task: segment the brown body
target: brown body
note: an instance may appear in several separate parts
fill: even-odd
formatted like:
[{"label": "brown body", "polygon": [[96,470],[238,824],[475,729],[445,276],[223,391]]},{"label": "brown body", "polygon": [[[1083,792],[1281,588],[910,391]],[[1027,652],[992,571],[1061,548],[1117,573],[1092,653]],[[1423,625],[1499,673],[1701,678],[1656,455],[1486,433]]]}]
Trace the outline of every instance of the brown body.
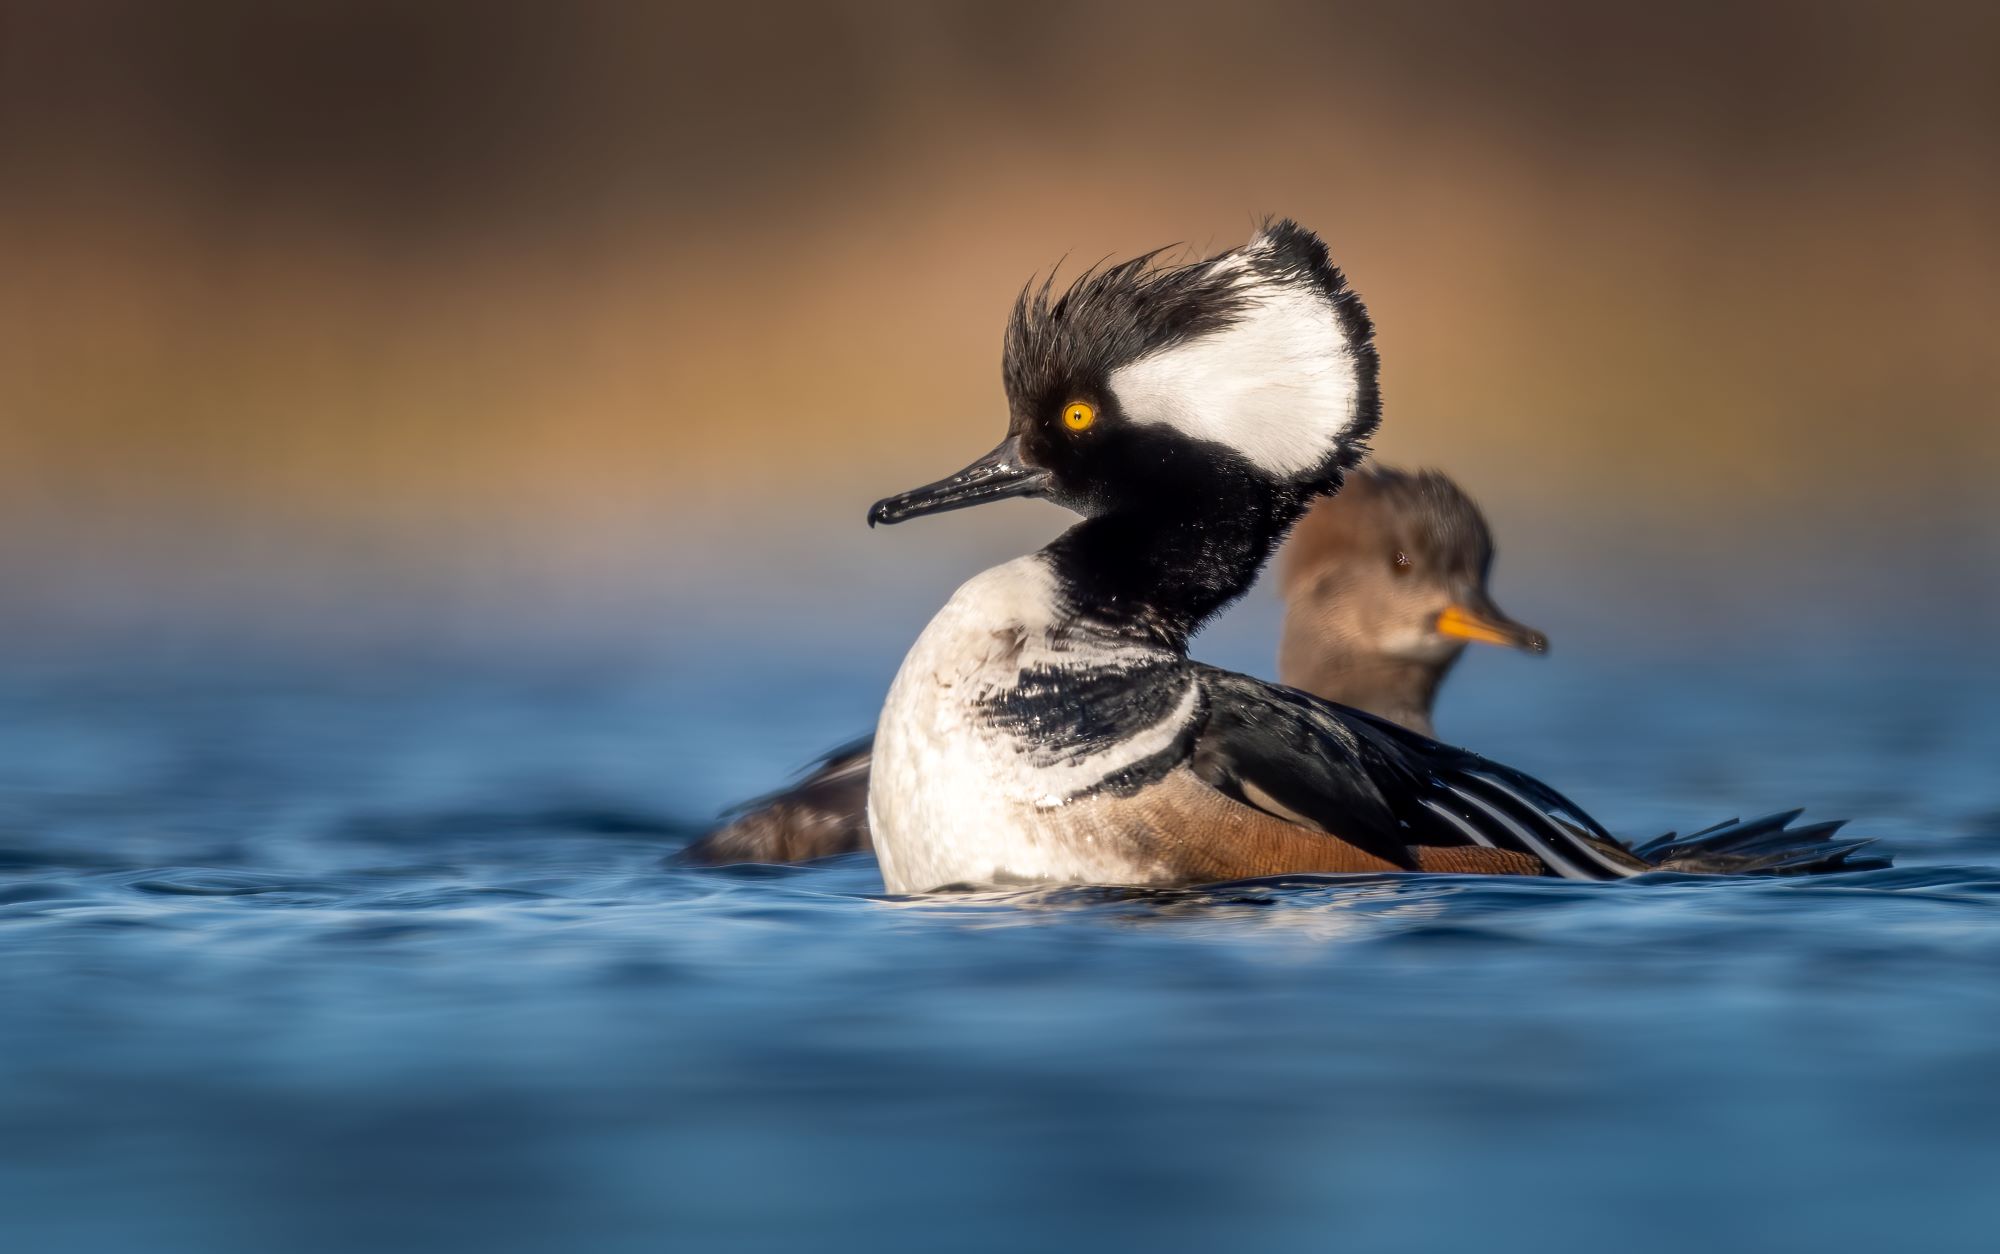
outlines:
[{"label": "brown body", "polygon": [[[1331,833],[1234,802],[1182,767],[1134,802],[1118,803],[1116,829],[1126,839],[1151,852],[1170,869],[1172,883],[1207,883],[1294,873],[1338,874],[1400,871],[1407,869],[1355,847]],[[1409,852],[1420,870],[1442,872],[1539,875],[1545,870],[1533,857],[1510,851],[1477,847],[1413,847]]]}]

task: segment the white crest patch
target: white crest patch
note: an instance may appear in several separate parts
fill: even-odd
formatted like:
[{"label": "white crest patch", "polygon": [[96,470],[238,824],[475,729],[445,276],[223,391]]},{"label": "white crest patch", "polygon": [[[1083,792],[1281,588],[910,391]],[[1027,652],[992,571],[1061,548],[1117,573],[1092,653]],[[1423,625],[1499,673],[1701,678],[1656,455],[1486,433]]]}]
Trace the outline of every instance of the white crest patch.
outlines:
[{"label": "white crest patch", "polygon": [[[1170,425],[1188,436],[1229,446],[1265,470],[1281,477],[1295,476],[1321,465],[1349,436],[1356,421],[1360,387],[1357,368],[1332,301],[1309,282],[1277,283],[1251,269],[1238,255],[1219,264],[1239,271],[1246,307],[1233,326],[1152,353],[1115,370],[1108,381],[1126,416],[1133,422]],[[1254,253],[1263,243],[1259,238],[1245,248]]]}]

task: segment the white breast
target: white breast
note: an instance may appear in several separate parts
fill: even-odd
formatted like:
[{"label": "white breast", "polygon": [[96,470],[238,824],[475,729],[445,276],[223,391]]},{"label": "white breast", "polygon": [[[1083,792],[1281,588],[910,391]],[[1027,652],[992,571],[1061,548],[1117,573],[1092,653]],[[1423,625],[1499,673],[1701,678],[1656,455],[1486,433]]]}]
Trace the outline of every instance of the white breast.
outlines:
[{"label": "white breast", "polygon": [[1064,821],[1070,797],[1169,746],[1195,710],[1199,695],[1191,681],[1177,708],[1156,726],[1085,755],[1068,756],[1055,765],[1036,765],[1014,737],[994,731],[985,702],[1013,687],[1028,667],[1116,665],[1126,653],[1143,660],[1144,649],[1069,629],[1054,639],[1054,628],[1065,624],[1052,571],[1039,554],[991,568],[964,585],[938,613],[906,656],[889,693],[877,728],[869,799],[870,823],[886,886],[893,892],[919,892],[955,883],[1030,882],[1142,882],[1150,876],[1117,860],[1119,855]]}]

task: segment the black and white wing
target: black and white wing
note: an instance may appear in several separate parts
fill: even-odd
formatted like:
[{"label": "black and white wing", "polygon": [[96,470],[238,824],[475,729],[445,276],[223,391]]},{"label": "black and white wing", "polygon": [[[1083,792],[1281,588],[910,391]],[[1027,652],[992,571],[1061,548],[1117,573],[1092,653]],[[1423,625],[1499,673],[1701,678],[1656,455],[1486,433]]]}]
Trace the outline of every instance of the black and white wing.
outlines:
[{"label": "black and white wing", "polygon": [[1209,712],[1189,764],[1203,781],[1237,800],[1331,834],[1393,864],[1416,870],[1418,848],[1475,846],[1526,854],[1562,878],[1611,881],[1651,869],[1578,807],[1541,781],[1478,755],[1437,742],[1382,719],[1293,690],[1213,668],[1196,667]]}]

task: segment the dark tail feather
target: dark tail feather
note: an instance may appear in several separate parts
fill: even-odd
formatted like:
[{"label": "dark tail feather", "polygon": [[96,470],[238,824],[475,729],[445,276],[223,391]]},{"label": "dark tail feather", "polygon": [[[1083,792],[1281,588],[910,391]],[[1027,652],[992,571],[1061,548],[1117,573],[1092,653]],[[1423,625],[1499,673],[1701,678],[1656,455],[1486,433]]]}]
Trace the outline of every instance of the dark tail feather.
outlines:
[{"label": "dark tail feather", "polygon": [[1634,847],[1634,852],[1657,869],[1704,874],[1791,875],[1881,869],[1891,865],[1889,857],[1878,855],[1854,856],[1874,843],[1871,839],[1833,840],[1845,821],[1831,821],[1791,827],[1802,811],[1796,809],[1747,821],[1731,820],[1685,837],[1670,834]]},{"label": "dark tail feather", "polygon": [[1774,831],[1782,831],[1804,811],[1800,808],[1771,815],[1745,823],[1740,819],[1732,818],[1682,838],[1672,833],[1635,847],[1634,852],[1650,861],[1658,861],[1672,849],[1703,846],[1721,851],[1735,849],[1738,843]]}]

